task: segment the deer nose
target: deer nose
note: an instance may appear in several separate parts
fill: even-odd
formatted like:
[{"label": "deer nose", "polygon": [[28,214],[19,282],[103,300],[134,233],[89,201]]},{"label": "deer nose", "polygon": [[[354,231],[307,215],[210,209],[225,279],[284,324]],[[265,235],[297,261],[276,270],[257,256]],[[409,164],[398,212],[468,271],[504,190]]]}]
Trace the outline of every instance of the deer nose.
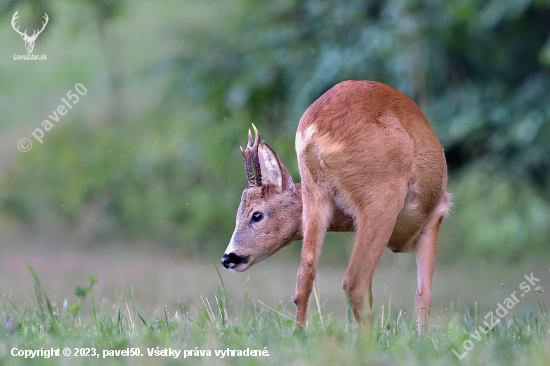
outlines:
[{"label": "deer nose", "polygon": [[242,262],[249,257],[247,256],[245,257],[237,255],[234,253],[228,253],[230,254],[225,253],[222,258],[221,261],[222,265],[226,268],[232,268]]}]

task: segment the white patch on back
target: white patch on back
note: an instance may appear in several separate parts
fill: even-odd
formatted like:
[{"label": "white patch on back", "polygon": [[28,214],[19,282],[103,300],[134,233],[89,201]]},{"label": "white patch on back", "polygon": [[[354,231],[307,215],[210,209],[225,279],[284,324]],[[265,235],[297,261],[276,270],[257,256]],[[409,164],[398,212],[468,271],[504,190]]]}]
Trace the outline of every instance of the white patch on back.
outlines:
[{"label": "white patch on back", "polygon": [[301,132],[297,132],[296,139],[295,138],[296,150],[298,154],[299,154],[304,151],[307,145],[308,145],[315,134],[315,127],[314,125],[310,125],[306,130],[304,136],[302,136]]}]

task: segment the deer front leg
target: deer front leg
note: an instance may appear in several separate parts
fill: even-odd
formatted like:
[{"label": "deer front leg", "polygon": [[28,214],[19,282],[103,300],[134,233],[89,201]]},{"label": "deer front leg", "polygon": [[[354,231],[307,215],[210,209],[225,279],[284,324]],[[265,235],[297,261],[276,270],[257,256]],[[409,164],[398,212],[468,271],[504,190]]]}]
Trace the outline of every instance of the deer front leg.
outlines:
[{"label": "deer front leg", "polygon": [[331,213],[331,205],[327,202],[321,204],[317,201],[315,206],[306,203],[308,199],[304,196],[304,235],[301,259],[301,265],[297,277],[296,291],[294,301],[296,305],[296,314],[297,328],[300,329],[305,325],[306,321],[309,298],[311,294],[316,273],[316,268],[322,245],[324,235],[327,229]]},{"label": "deer front leg", "polygon": [[427,317],[430,313],[431,307],[431,285],[436,256],[438,232],[444,215],[442,215],[429,222],[424,228],[418,238],[416,247],[417,251],[416,257],[417,263],[417,290],[415,298],[415,305],[418,315],[418,333],[421,334],[423,327],[427,327],[428,321]]}]

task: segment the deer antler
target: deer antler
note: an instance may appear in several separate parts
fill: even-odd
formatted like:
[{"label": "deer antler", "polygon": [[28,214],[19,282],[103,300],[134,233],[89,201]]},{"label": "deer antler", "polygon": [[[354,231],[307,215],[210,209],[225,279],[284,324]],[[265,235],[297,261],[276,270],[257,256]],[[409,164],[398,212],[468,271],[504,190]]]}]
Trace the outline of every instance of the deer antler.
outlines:
[{"label": "deer antler", "polygon": [[[249,188],[256,187],[260,187],[262,184],[262,180],[261,171],[258,153],[258,147],[260,135],[257,129],[253,123],[252,125],[255,132],[255,140],[253,144],[252,134],[249,128],[248,135],[248,143],[246,149],[241,148],[241,152],[243,153],[245,163],[245,167],[247,178],[249,184]],[[251,160],[253,165],[254,171],[252,171]]]},{"label": "deer antler", "polygon": [[34,30],[32,37],[31,35],[31,38],[37,38],[39,34],[43,31],[47,24],[49,19],[48,15],[45,12],[45,15],[43,17],[45,18],[45,22],[42,23],[43,25],[42,29],[36,33],[38,31]]},{"label": "deer antler", "polygon": [[18,13],[18,11],[16,11],[16,12],[12,18],[11,24],[14,30],[22,36],[28,37],[27,33],[26,35],[26,30],[23,32],[19,31],[19,27],[16,28],[16,19],[19,18]]}]

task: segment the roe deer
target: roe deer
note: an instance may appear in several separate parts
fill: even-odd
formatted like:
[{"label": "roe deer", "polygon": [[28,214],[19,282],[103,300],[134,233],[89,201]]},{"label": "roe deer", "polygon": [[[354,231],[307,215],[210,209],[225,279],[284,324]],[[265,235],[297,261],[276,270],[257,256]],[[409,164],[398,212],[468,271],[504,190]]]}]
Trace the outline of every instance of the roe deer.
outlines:
[{"label": "roe deer", "polygon": [[450,195],[446,191],[447,171],[443,148],[420,110],[411,99],[388,85],[370,81],[343,81],[327,91],[306,110],[299,123],[295,143],[302,184],[294,184],[292,178],[274,152],[264,141],[259,145],[259,133],[254,125],[256,138],[254,144],[250,131],[247,148],[243,152],[249,187],[243,192],[236,220],[236,227],[222,260],[223,266],[239,272],[266,258],[293,241],[303,239],[301,265],[298,272],[295,299],[297,321],[300,327],[304,325],[325,231],[356,231],[353,253],[343,281],[343,288],[349,298],[356,321],[362,322],[365,296],[368,300],[368,317],[372,319],[371,284],[374,270],[386,246],[394,252],[416,252],[418,278],[415,302],[420,333],[431,308],[431,285],[436,255],[438,229],[451,204]]}]

